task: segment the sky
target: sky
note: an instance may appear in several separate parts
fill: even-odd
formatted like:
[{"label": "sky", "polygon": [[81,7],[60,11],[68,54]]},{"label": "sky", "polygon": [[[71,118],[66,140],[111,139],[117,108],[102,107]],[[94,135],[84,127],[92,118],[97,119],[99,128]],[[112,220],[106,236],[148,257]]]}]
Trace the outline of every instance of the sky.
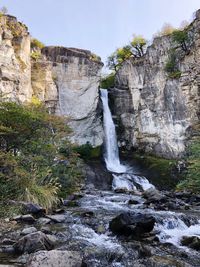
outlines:
[{"label": "sky", "polygon": [[101,57],[104,62],[109,55],[117,48],[127,44],[131,39],[134,34],[140,34],[150,40],[152,39],[152,35],[158,31],[162,27],[164,23],[170,23],[177,28],[183,20],[191,21],[196,10],[200,8],[200,0],[0,0],[0,7],[6,6],[9,14],[16,16],[18,19],[27,25],[32,36],[40,40],[46,45],[54,45],[70,47],[75,47],[90,50]]}]

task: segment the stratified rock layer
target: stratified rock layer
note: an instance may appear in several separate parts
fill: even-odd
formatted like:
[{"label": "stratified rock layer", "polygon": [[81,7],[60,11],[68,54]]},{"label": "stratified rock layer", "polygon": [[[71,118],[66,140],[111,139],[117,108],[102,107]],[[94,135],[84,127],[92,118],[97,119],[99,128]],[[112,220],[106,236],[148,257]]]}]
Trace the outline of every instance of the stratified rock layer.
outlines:
[{"label": "stratified rock layer", "polygon": [[115,89],[111,89],[111,96],[113,113],[116,115],[116,122],[118,125],[118,132],[120,143],[128,148],[133,147],[161,156],[172,158],[181,157],[184,153],[186,140],[190,131],[190,127],[198,122],[200,102],[200,26],[200,12],[197,12],[196,18],[188,28],[188,34],[190,41],[188,45],[190,51],[185,55],[180,48],[176,48],[176,52],[179,57],[178,67],[181,72],[181,78],[170,78],[165,70],[165,65],[168,60],[171,49],[178,46],[173,41],[171,35],[155,38],[152,45],[148,48],[144,57],[139,59],[131,58],[123,63],[117,74]]}]

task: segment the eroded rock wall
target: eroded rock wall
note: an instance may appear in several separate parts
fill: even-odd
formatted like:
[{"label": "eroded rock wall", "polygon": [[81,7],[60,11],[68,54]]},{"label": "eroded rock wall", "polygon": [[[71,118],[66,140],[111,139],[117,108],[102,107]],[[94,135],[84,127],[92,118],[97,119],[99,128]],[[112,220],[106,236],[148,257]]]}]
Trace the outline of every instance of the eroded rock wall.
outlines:
[{"label": "eroded rock wall", "polygon": [[[161,156],[173,158],[181,157],[184,154],[186,142],[189,136],[191,126],[198,123],[200,113],[199,109],[200,105],[200,12],[197,12],[196,18],[188,28],[188,34],[190,41],[188,44],[189,49],[189,53],[185,54],[177,46],[173,41],[171,36],[165,36],[154,39],[153,44],[148,48],[144,57],[139,59],[132,58],[126,61],[117,73],[116,84],[115,88],[111,90],[111,95],[113,112],[117,118],[119,138],[121,144],[129,148],[134,147]],[[178,66],[181,73],[180,78],[170,78],[165,70],[165,66],[172,48],[176,48],[176,52],[179,56]]]},{"label": "eroded rock wall", "polygon": [[21,102],[30,101],[32,96],[31,77],[30,47],[30,36],[27,27],[23,24],[17,21],[15,17],[10,16],[1,16],[0,19],[0,91],[1,97],[14,101],[18,100]]}]

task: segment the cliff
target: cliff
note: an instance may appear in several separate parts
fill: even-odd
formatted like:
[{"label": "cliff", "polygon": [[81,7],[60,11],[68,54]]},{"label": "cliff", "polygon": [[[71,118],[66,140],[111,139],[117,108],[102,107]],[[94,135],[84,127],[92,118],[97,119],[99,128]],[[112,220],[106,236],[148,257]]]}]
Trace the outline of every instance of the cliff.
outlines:
[{"label": "cliff", "polygon": [[73,131],[71,138],[74,143],[83,144],[89,141],[93,146],[97,146],[102,143],[103,135],[102,125],[98,109],[99,97],[98,91],[100,76],[100,71],[103,65],[99,58],[87,50],[73,48],[57,47],[45,47],[41,50],[38,48],[31,49],[31,38],[25,25],[17,21],[17,18],[7,15],[0,16],[0,89],[1,97],[11,101],[28,102],[34,97],[45,103],[49,109],[59,115],[68,117],[70,125]]},{"label": "cliff", "polygon": [[[115,88],[111,89],[110,93],[112,104],[112,109],[115,116],[118,127],[118,134],[121,145],[130,148],[132,147],[161,156],[171,158],[177,158],[183,156],[187,141],[191,134],[191,129],[193,125],[199,123],[200,109],[200,10],[196,14],[196,19],[188,26],[187,33],[189,37],[188,48],[188,52],[185,53],[175,44],[170,35],[155,38],[151,46],[148,47],[145,55],[140,59],[131,58],[123,63],[116,76]],[[176,51],[178,58],[178,67],[180,71],[180,77],[170,78],[165,68],[167,62],[171,51]]]}]

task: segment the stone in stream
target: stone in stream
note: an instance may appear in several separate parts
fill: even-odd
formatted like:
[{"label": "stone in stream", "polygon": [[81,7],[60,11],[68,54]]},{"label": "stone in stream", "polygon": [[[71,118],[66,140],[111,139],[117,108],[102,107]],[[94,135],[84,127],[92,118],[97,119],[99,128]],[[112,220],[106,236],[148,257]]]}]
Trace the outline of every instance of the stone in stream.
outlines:
[{"label": "stone in stream", "polygon": [[181,244],[190,248],[195,249],[195,250],[200,251],[200,238],[196,236],[183,236],[181,242]]},{"label": "stone in stream", "polygon": [[148,233],[152,231],[155,223],[155,218],[151,216],[143,214],[137,213],[139,214],[135,214],[128,212],[119,215],[113,219],[112,220],[109,225],[110,230],[114,233],[120,235],[131,236],[136,239],[141,238],[143,234]]},{"label": "stone in stream", "polygon": [[148,190],[144,191],[143,196],[146,200],[147,199],[148,202],[160,201],[160,200],[164,198],[164,197],[157,189],[153,188],[149,188]]},{"label": "stone in stream", "polygon": [[82,263],[82,258],[78,251],[65,251],[53,250],[51,251],[39,251],[30,256],[30,257],[26,266],[27,267],[79,267],[83,266]]},{"label": "stone in stream", "polygon": [[14,248],[16,252],[21,254],[24,253],[32,253],[41,250],[50,250],[54,248],[54,242],[52,242],[48,236],[40,231],[37,232],[33,233],[32,233],[25,236],[20,239],[15,243]]}]

